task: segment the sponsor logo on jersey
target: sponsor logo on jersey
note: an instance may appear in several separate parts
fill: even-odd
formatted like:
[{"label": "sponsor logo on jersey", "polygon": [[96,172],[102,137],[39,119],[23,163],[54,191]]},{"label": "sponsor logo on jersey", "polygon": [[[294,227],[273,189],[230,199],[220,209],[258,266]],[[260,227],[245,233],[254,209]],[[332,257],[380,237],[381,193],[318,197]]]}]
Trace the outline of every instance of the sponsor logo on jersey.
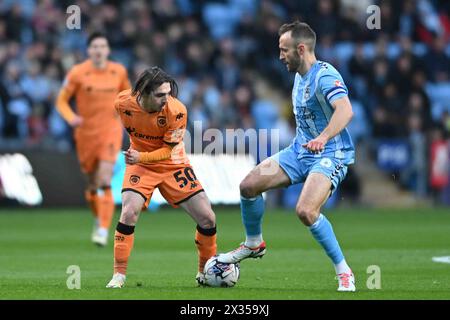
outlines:
[{"label": "sponsor logo on jersey", "polygon": [[118,91],[113,87],[100,88],[98,87],[88,86],[85,88],[88,93],[109,93]]},{"label": "sponsor logo on jersey", "polygon": [[163,136],[154,136],[136,132],[136,129],[133,127],[127,127],[125,128],[129,135],[132,136],[139,138],[142,138],[148,140],[158,140],[163,139]]},{"label": "sponsor logo on jersey", "polygon": [[301,107],[300,109],[301,113],[300,118],[303,120],[314,120],[316,119],[316,115],[315,115],[314,111],[309,110],[307,107]]},{"label": "sponsor logo on jersey", "polygon": [[304,99],[307,100],[310,98],[310,87],[308,86],[305,87],[304,95]]}]

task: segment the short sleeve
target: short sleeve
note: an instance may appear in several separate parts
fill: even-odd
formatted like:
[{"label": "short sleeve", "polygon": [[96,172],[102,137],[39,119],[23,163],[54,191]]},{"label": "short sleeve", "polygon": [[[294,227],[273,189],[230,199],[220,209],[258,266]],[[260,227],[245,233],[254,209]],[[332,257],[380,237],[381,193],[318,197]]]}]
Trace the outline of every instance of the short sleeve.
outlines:
[{"label": "short sleeve", "polygon": [[72,68],[68,73],[65,78],[62,87],[70,94],[68,95],[73,95],[77,90],[79,86],[79,83],[77,73],[75,68]]},{"label": "short sleeve", "polygon": [[124,68],[123,67],[122,77],[120,87],[120,91],[130,89],[131,87],[131,85],[128,77],[128,73],[126,69]]},{"label": "short sleeve", "polygon": [[335,100],[348,95],[348,90],[341,76],[337,73],[328,72],[324,72],[324,74],[320,76],[318,83],[319,89],[327,101],[331,104]]},{"label": "short sleeve", "polygon": [[187,113],[186,108],[179,108],[178,111],[171,115],[168,120],[168,129],[164,136],[163,141],[170,144],[177,144],[183,141],[184,135],[186,129],[187,119]]},{"label": "short sleeve", "polygon": [[115,110],[120,114],[120,103],[121,101],[119,96],[117,96],[114,103]]}]

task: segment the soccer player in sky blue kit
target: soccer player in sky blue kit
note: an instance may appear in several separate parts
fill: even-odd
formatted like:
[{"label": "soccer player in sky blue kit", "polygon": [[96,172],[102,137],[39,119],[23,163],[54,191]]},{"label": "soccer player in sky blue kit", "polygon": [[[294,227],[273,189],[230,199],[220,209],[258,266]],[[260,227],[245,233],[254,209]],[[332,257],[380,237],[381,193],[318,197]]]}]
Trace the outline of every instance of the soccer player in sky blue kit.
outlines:
[{"label": "soccer player in sky blue kit", "polygon": [[262,220],[264,212],[264,202],[261,194],[267,190],[304,182],[303,188],[296,206],[296,213],[304,225],[308,227],[312,235],[323,248],[334,264],[338,282],[338,291],[355,291],[355,278],[345,259],[330,223],[321,212],[321,208],[345,177],[348,165],[354,163],[354,147],[350,136],[346,128],[353,115],[352,107],[348,97],[348,91],[340,74],[331,64],[317,60],[314,53],[316,38],[315,32],[307,24],[296,21],[292,23],[282,25],[279,30],[279,39],[280,59],[286,66],[289,72],[295,72],[295,80],[292,92],[293,111],[296,121],[296,136],[290,146],[262,162],[250,172],[240,184],[242,219],[246,233],[246,240],[235,250],[219,255],[219,262],[236,263],[244,259],[262,257],[266,251],[266,245],[262,236]]}]

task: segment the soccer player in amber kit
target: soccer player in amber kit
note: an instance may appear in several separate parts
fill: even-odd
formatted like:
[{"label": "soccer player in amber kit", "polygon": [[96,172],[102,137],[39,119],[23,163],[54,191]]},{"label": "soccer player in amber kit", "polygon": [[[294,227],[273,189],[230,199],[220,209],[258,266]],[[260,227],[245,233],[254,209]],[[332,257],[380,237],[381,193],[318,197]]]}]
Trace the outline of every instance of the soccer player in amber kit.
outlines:
[{"label": "soccer player in amber kit", "polygon": [[[114,165],[122,144],[123,130],[119,119],[114,108],[114,102],[117,95],[120,91],[130,88],[127,72],[124,66],[107,59],[110,51],[106,37],[100,33],[93,33],[88,40],[88,59],[81,63],[74,66],[68,73],[57,99],[57,109],[62,116],[74,130],[77,154],[82,171],[87,177],[88,182],[85,192],[85,196],[95,218],[94,230],[92,234],[92,242],[103,247],[107,244],[109,228],[112,222],[114,211],[114,203],[111,191],[111,181]],[[75,99],[77,114],[70,108],[69,101],[74,95]]]},{"label": "soccer player in amber kit", "polygon": [[114,246],[114,270],[112,280],[107,284],[107,288],[120,288],[125,284],[128,261],[133,247],[135,226],[141,210],[149,204],[153,192],[157,188],[168,202],[174,207],[182,207],[193,219],[197,224],[195,235],[195,242],[198,253],[198,271],[196,280],[199,285],[205,285],[203,270],[206,261],[212,256],[216,254],[216,232],[215,215],[212,209],[208,198],[196,176],[186,155],[183,141],[187,120],[187,109],[176,97],[177,93],[177,85],[173,78],[157,67],[153,67],[144,71],[138,78],[132,90],[126,90],[120,93],[116,101],[115,106],[123,124],[129,135],[131,144],[129,149],[125,152],[126,168],[123,183],[121,216],[116,228]]},{"label": "soccer player in amber kit", "polygon": [[264,212],[264,202],[261,194],[266,190],[287,186],[291,184],[304,183],[296,208],[296,213],[303,224],[307,226],[315,240],[320,244],[333,263],[338,281],[338,291],[355,291],[355,278],[345,259],[330,222],[321,212],[321,208],[345,177],[347,172],[347,166],[354,162],[354,146],[346,127],[353,115],[351,103],[348,98],[348,92],[340,73],[330,64],[316,59],[314,52],[316,40],[315,32],[306,23],[294,22],[280,27],[279,32],[280,59],[286,66],[289,72],[295,72],[295,80],[292,92],[293,111],[296,122],[296,136],[290,146],[261,163],[247,175],[240,185],[242,218],[246,233],[246,241],[235,250],[219,255],[218,260],[222,262],[235,263],[247,258],[262,257],[266,251],[266,245],[262,235],[262,219]]}]

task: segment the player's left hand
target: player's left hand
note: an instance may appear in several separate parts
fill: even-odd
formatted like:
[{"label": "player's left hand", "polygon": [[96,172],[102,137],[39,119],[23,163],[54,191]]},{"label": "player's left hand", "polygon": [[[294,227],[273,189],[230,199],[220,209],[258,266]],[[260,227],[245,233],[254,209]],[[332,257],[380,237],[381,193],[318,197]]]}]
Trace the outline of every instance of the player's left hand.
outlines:
[{"label": "player's left hand", "polygon": [[310,140],[308,143],[302,144],[302,147],[306,148],[309,151],[315,154],[316,154],[320,153],[324,151],[325,145],[327,143],[327,139],[326,139],[323,137],[319,136],[314,139]]},{"label": "player's left hand", "polygon": [[126,164],[135,164],[139,162],[139,152],[136,150],[129,148],[128,150],[123,152],[125,156],[125,160]]}]

